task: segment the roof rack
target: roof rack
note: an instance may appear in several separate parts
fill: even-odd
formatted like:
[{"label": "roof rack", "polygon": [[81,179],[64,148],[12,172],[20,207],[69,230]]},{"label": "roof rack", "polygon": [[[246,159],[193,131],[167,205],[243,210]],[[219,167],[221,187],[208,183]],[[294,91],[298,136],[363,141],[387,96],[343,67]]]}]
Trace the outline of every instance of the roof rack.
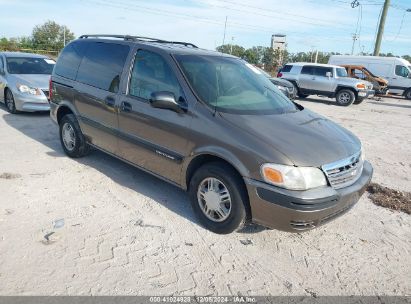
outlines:
[{"label": "roof rack", "polygon": [[82,35],[78,38],[80,39],[93,38],[113,38],[122,39],[126,41],[136,41],[151,42],[169,44],[175,44],[193,47],[194,48],[198,48],[197,46],[191,43],[186,42],[174,41],[161,40],[161,39],[146,37],[140,36],[120,35],[110,35],[104,34],[100,35],[96,34],[90,35],[86,34],[88,35]]}]

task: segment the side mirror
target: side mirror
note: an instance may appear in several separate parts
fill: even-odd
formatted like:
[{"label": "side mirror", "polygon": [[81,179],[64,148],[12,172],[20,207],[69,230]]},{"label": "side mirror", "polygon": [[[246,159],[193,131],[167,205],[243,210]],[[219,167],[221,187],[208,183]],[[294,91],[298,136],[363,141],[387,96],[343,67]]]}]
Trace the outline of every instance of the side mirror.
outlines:
[{"label": "side mirror", "polygon": [[332,73],[330,72],[326,72],[326,77],[331,78],[332,77]]},{"label": "side mirror", "polygon": [[178,113],[183,113],[184,109],[178,104],[173,93],[165,91],[161,91],[157,92],[153,92],[149,101],[152,107],[157,108],[164,109],[168,109],[174,111]]}]

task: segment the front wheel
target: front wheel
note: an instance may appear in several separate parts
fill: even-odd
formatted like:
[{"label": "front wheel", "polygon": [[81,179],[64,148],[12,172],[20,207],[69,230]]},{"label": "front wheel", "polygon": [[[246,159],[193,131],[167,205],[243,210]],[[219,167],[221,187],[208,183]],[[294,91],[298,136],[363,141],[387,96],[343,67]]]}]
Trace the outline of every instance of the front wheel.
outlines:
[{"label": "front wheel", "polygon": [[347,89],[343,89],[337,92],[336,99],[337,103],[342,106],[348,106],[352,104],[355,101],[356,97],[353,91]]},{"label": "front wheel", "polygon": [[18,113],[18,110],[16,109],[14,97],[10,89],[6,89],[5,104],[8,112],[12,114],[14,114]]},{"label": "front wheel", "polygon": [[407,90],[404,95],[406,99],[407,99],[411,100],[411,88]]},{"label": "front wheel", "polygon": [[60,128],[60,140],[64,151],[69,157],[76,158],[84,156],[89,153],[90,147],[87,143],[83,134],[81,130],[77,120],[73,114],[66,114],[61,120],[59,124]]},{"label": "front wheel", "polygon": [[242,179],[231,167],[224,163],[220,162],[213,162],[200,167],[195,173],[190,182],[189,189],[190,200],[194,211],[196,215],[204,227],[218,234],[227,234],[242,228],[246,222],[247,216],[248,196]]}]

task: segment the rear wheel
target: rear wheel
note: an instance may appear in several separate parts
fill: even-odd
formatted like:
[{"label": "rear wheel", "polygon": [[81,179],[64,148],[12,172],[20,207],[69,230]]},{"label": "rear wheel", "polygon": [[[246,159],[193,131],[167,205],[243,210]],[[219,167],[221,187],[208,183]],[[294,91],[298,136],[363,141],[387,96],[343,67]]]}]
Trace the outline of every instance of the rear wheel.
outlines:
[{"label": "rear wheel", "polygon": [[352,91],[348,89],[343,89],[337,92],[336,99],[337,103],[342,106],[348,106],[352,104],[355,101],[356,97],[353,91]]},{"label": "rear wheel", "polygon": [[83,134],[81,130],[77,120],[73,114],[66,114],[61,120],[59,124],[60,128],[60,139],[64,152],[70,157],[74,158],[78,158],[86,155],[90,152],[90,147],[87,143]]},{"label": "rear wheel", "polygon": [[8,112],[12,114],[14,114],[18,113],[18,110],[16,108],[13,94],[12,93],[9,89],[6,89],[5,102],[6,107]]},{"label": "rear wheel", "polygon": [[200,167],[195,173],[190,182],[189,189],[190,200],[194,211],[196,215],[205,228],[219,234],[227,234],[242,228],[246,222],[247,216],[248,196],[243,182],[241,178],[231,167],[224,163],[220,162],[213,162]]},{"label": "rear wheel", "polygon": [[404,95],[406,99],[411,99],[411,88],[407,90]]}]

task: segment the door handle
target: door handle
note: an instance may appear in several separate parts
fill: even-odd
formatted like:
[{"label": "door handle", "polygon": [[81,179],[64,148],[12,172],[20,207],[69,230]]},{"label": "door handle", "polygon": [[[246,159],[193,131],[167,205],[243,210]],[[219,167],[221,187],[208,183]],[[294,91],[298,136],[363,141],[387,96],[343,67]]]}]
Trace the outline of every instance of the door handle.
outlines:
[{"label": "door handle", "polygon": [[114,107],[115,105],[115,98],[111,96],[107,96],[104,101],[107,106]]},{"label": "door handle", "polygon": [[124,112],[131,112],[132,110],[132,105],[128,102],[123,101],[121,104],[121,110]]}]

